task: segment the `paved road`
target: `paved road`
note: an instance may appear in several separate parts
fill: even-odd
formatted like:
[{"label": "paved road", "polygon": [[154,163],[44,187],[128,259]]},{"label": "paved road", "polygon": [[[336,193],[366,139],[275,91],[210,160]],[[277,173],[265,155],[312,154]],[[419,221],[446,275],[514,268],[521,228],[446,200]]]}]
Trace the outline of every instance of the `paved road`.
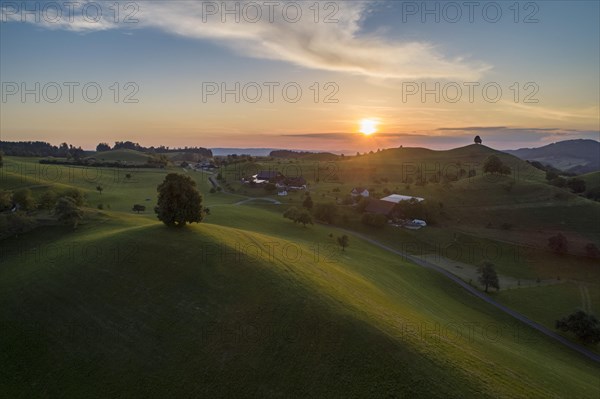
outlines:
[{"label": "paved road", "polygon": [[542,325],[511,309],[501,304],[476,288],[470,285],[448,271],[427,261],[417,257],[390,247],[376,240],[356,232],[340,228],[340,230],[360,238],[370,243],[388,251],[396,254],[420,266],[437,271],[461,286],[470,293],[508,314],[549,337],[578,352],[596,362],[600,364],[600,355],[596,354],[582,346],[575,343],[563,337]]}]

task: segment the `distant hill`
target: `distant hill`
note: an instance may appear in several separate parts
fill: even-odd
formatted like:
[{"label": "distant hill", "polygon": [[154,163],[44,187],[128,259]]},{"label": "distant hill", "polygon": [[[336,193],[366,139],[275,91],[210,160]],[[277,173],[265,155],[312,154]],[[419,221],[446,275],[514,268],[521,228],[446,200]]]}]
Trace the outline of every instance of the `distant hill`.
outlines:
[{"label": "distant hill", "polygon": [[335,160],[339,157],[334,154],[326,152],[319,153],[315,152],[302,151],[280,150],[276,150],[269,153],[270,157],[289,159],[298,159],[313,160],[322,161]]},{"label": "distant hill", "polygon": [[116,150],[112,150],[103,152],[99,152],[87,158],[94,158],[98,161],[116,161],[132,163],[146,163],[152,159],[152,156],[146,154],[139,151],[126,149],[120,149]]},{"label": "distant hill", "polygon": [[577,174],[583,174],[600,170],[600,144],[598,141],[586,139],[572,140],[562,141],[537,148],[524,148],[516,150],[506,150],[505,152],[516,156],[524,160],[537,161],[545,165],[550,165],[566,172]]},{"label": "distant hill", "polygon": [[263,156],[268,156],[273,151],[278,150],[274,148],[211,148],[212,154],[215,156],[224,156],[236,154],[239,155]]}]

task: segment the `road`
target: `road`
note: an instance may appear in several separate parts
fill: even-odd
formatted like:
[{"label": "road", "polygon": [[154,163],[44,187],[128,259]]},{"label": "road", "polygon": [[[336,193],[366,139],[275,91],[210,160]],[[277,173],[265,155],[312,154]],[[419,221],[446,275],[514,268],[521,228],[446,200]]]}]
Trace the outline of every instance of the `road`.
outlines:
[{"label": "road", "polygon": [[420,266],[437,271],[461,286],[470,293],[500,310],[524,323],[534,329],[551,338],[576,351],[594,361],[600,364],[600,355],[596,354],[582,346],[575,343],[561,336],[553,331],[542,325],[511,309],[501,304],[448,271],[429,262],[404,252],[397,250],[367,236],[356,232],[340,228],[340,230],[364,240],[383,249],[400,256]]}]

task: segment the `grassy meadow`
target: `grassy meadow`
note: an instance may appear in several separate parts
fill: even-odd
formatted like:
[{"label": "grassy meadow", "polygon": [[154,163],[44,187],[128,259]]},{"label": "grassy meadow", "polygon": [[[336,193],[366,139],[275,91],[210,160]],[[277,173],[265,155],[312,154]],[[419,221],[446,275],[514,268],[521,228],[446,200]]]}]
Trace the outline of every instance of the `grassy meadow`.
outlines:
[{"label": "grassy meadow", "polygon": [[[269,160],[217,170],[213,175],[172,166],[165,169],[91,168],[38,164],[38,159],[6,157],[0,176],[1,190],[29,188],[37,199],[48,189],[78,188],[86,194],[86,218],[76,230],[50,223],[20,236],[0,241],[0,366],[0,392],[7,397],[203,397],[369,397],[596,398],[600,396],[600,366],[485,303],[442,276],[350,234],[350,246],[343,252],[334,241],[344,227],[409,253],[452,261],[467,268],[455,273],[466,281],[474,280],[472,268],[486,260],[494,261],[502,281],[513,284],[489,295],[551,329],[555,320],[579,308],[600,315],[600,266],[581,255],[581,246],[590,241],[600,245],[594,217],[599,215],[600,204],[545,184],[544,173],[507,154],[498,155],[513,168],[514,175],[494,178],[481,174],[481,166],[492,149],[472,146],[440,153],[422,149],[397,149],[335,162]],[[287,206],[301,206],[305,193],[295,192],[284,198],[240,183],[239,177],[255,169],[298,170],[307,179],[313,202],[337,202],[355,185],[423,197],[433,205],[431,225],[415,232],[387,225],[381,228],[364,226],[352,208],[341,206],[337,225],[317,224],[303,227],[281,217]],[[195,180],[210,213],[201,224],[169,230],[155,217],[156,187],[169,172],[187,174]],[[417,185],[405,182],[408,168],[443,170],[443,164],[458,170],[472,164],[476,175],[455,181]],[[558,256],[547,250],[547,238],[559,230],[570,239],[569,253]],[[232,188],[213,193],[209,178],[220,172]],[[146,205],[146,211],[136,215],[131,209],[134,204]],[[264,197],[279,201],[280,205],[246,199]],[[105,159],[122,160],[124,154],[102,154]],[[131,162],[146,162],[129,153]]]}]

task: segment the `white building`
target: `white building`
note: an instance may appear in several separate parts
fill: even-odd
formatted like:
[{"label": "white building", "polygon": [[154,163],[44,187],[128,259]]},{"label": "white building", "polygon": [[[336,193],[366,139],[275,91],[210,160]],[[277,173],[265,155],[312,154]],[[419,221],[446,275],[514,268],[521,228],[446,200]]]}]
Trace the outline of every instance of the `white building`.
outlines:
[{"label": "white building", "polygon": [[381,199],[381,200],[395,203],[398,203],[402,201],[408,201],[414,198],[417,202],[421,202],[424,201],[424,198],[418,197],[409,196],[396,194],[393,194],[386,197],[382,198]]}]

